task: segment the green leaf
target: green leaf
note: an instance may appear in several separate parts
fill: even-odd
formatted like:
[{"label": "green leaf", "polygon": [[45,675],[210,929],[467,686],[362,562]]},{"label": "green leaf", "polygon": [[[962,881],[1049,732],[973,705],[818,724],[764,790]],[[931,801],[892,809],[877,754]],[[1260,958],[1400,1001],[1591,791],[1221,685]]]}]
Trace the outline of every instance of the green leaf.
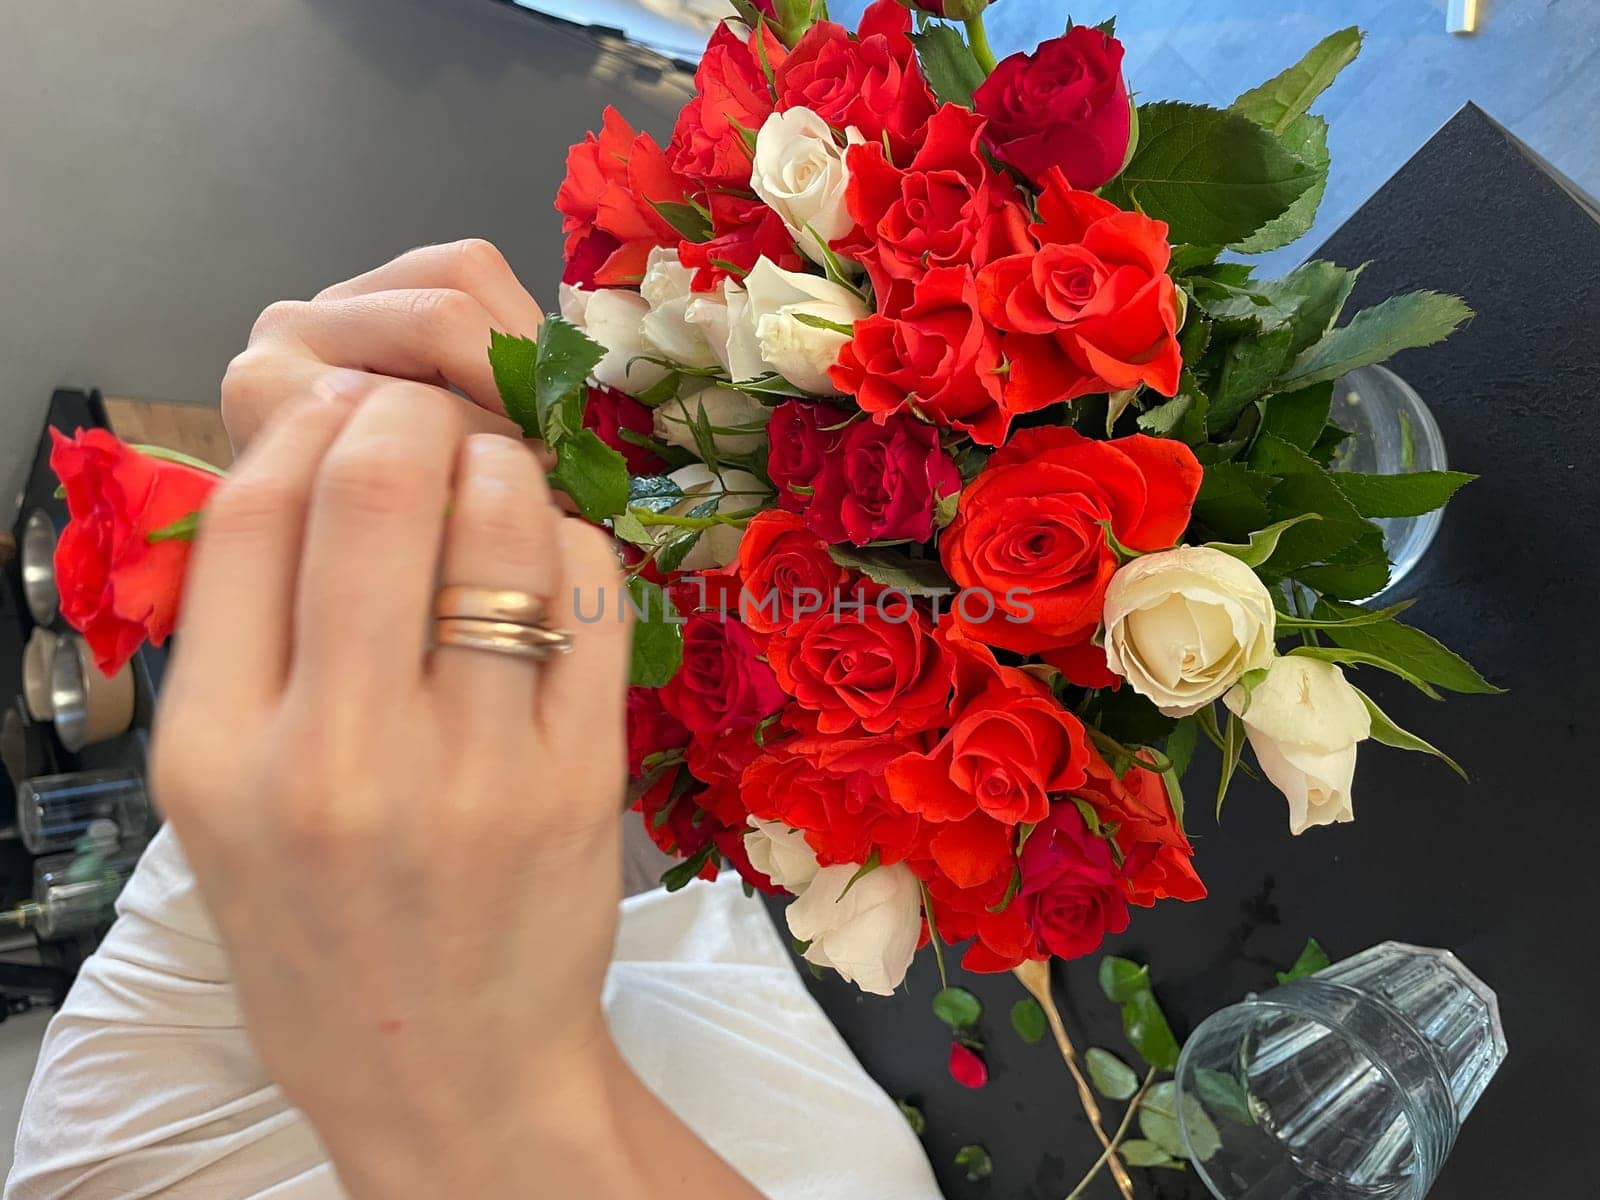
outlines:
[{"label": "green leaf", "polygon": [[1296,573],[1296,568],[1308,564],[1330,562],[1366,537],[1367,543],[1382,558],[1382,537],[1377,528],[1364,520],[1325,470],[1301,450],[1273,434],[1259,434],[1250,453],[1249,468],[1279,478],[1273,487],[1268,508],[1273,520],[1282,520],[1305,513],[1317,513],[1323,520],[1295,527],[1284,534],[1273,562],[1273,574]]},{"label": "green leaf", "polygon": [[1304,617],[1279,611],[1277,615],[1278,630],[1317,629],[1321,630],[1383,623],[1389,621],[1415,605],[1416,599],[1412,598],[1378,610],[1371,610],[1354,606],[1340,605],[1340,609],[1351,608],[1350,616],[1316,616]]},{"label": "green leaf", "polygon": [[1232,778],[1238,767],[1246,738],[1242,722],[1229,710],[1222,737],[1222,763],[1216,799],[1216,814],[1219,819]]},{"label": "green leaf", "polygon": [[685,493],[675,481],[665,476],[641,476],[630,478],[629,491],[629,508],[642,508],[655,513],[664,512],[685,499]]},{"label": "green leaf", "polygon": [[1206,1161],[1221,1148],[1221,1140],[1213,1123],[1198,1099],[1185,1093],[1182,1100],[1184,1124],[1188,1134],[1187,1142],[1179,1126],[1177,1085],[1172,1081],[1165,1081],[1154,1086],[1141,1103],[1139,1117],[1140,1129],[1149,1140],[1175,1157]]},{"label": "green leaf", "polygon": [[[1397,622],[1371,625],[1341,625],[1329,629],[1328,636],[1340,646],[1381,656],[1412,674],[1449,691],[1466,694],[1499,694],[1505,690],[1490,683],[1462,657],[1422,630]],[[1354,606],[1322,600],[1312,614],[1342,618],[1354,617],[1358,611]]]},{"label": "green leaf", "polygon": [[1311,976],[1330,965],[1331,961],[1328,955],[1315,938],[1310,938],[1294,963],[1287,971],[1276,973],[1277,981],[1280,985]]},{"label": "green leaf", "polygon": [[1036,1045],[1042,1042],[1047,1032],[1047,1019],[1043,1009],[1033,997],[1025,997],[1014,1004],[1010,1011],[1010,1020],[1013,1028],[1021,1039],[1030,1044]]},{"label": "green leaf", "polygon": [[1242,94],[1230,109],[1281,136],[1293,123],[1359,54],[1363,38],[1361,30],[1353,26],[1329,35],[1312,48],[1299,62],[1265,83]]},{"label": "green leaf", "polygon": [[639,576],[628,579],[627,588],[636,613],[633,630],[630,670],[630,684],[657,689],[669,682],[677,670],[682,656],[682,631],[669,597],[658,585]]},{"label": "green leaf", "polygon": [[1201,486],[1193,509],[1194,517],[1208,529],[1225,537],[1245,537],[1272,521],[1266,499],[1277,481],[1269,473],[1251,470],[1245,464],[1230,462],[1205,467]]},{"label": "green leaf", "polygon": [[607,445],[591,430],[581,430],[575,435],[569,435],[554,443],[558,463],[547,475],[550,487],[569,494],[584,519],[597,522],[622,512],[628,504],[629,476],[625,462],[619,453]]},{"label": "green leaf", "polygon": [[1169,225],[1169,241],[1220,246],[1240,241],[1285,212],[1316,180],[1317,172],[1283,147],[1273,135],[1246,117],[1212,108],[1172,102],[1139,105],[1140,145],[1125,170],[1105,188],[1106,197],[1121,206],[1136,208]]},{"label": "green leaf", "polygon": [[1466,772],[1454,759],[1421,738],[1403,729],[1384,713],[1369,696],[1357,689],[1371,717],[1371,736],[1373,740],[1397,749],[1428,754],[1440,759],[1465,781],[1470,781]]},{"label": "green leaf", "polygon": [[1120,1101],[1130,1099],[1139,1089],[1139,1080],[1135,1072],[1111,1052],[1100,1047],[1090,1047],[1085,1054],[1085,1065],[1096,1090],[1107,1099]]},{"label": "green leaf", "polygon": [[130,443],[129,448],[147,457],[192,468],[214,476],[225,478],[228,474],[224,469],[193,456],[165,447],[148,444]]},{"label": "green leaf", "polygon": [[708,842],[693,855],[667,870],[661,877],[661,882],[668,892],[674,892],[682,889],[698,876],[717,851],[714,843]]},{"label": "green leaf", "polygon": [[1162,1010],[1152,991],[1147,987],[1132,996],[1123,1006],[1122,1013],[1124,1032],[1129,1042],[1150,1066],[1170,1071],[1176,1068],[1180,1049]]},{"label": "green leaf", "polygon": [[932,1004],[934,1014],[945,1024],[955,1030],[967,1029],[976,1025],[982,1014],[982,1003],[971,992],[959,987],[943,987],[935,994]]},{"label": "green leaf", "polygon": [[1107,956],[1101,959],[1098,974],[1098,980],[1102,991],[1111,1003],[1122,1004],[1128,1002],[1138,993],[1149,989],[1149,972],[1147,967],[1117,956]]},{"label": "green leaf", "polygon": [[1170,436],[1188,440],[1180,431],[1197,403],[1197,395],[1182,392],[1177,396],[1139,414],[1137,424],[1142,431],[1157,436]]},{"label": "green leaf", "polygon": [[1293,350],[1297,354],[1320,339],[1336,321],[1364,267],[1349,270],[1322,260],[1312,260],[1280,279],[1261,283],[1259,292],[1272,303],[1292,310],[1290,322],[1294,330]]},{"label": "green leaf", "polygon": [[1328,123],[1322,116],[1304,115],[1297,118],[1279,138],[1280,145],[1315,172],[1312,185],[1279,216],[1230,248],[1238,253],[1257,254],[1281,248],[1296,241],[1312,228],[1326,191],[1332,159],[1328,147]]},{"label": "green leaf", "polygon": [[1442,699],[1441,694],[1425,680],[1381,655],[1337,646],[1301,646],[1290,649],[1289,654],[1312,658],[1337,665],[1358,666],[1372,666],[1395,675],[1410,683],[1430,699]]},{"label": "green leaf", "polygon": [[1445,339],[1472,315],[1472,311],[1459,297],[1428,291],[1418,291],[1393,298],[1357,314],[1349,324],[1333,330],[1302,353],[1278,381],[1281,390],[1335,379],[1357,368],[1382,362],[1403,350],[1427,346]]},{"label": "green leaf", "polygon": [[915,1135],[919,1137],[925,1133],[927,1125],[925,1116],[920,1108],[903,1099],[897,1099],[896,1103]]},{"label": "green leaf", "polygon": [[1245,407],[1267,392],[1290,358],[1293,330],[1286,325],[1256,336],[1242,338],[1228,347],[1206,419],[1207,428],[1214,434],[1230,429]]},{"label": "green leaf", "polygon": [[976,1182],[990,1176],[993,1171],[992,1157],[981,1145],[968,1145],[959,1149],[954,1158],[955,1165],[964,1168],[968,1182]]},{"label": "green leaf", "polygon": [[546,442],[552,446],[583,431],[582,421],[587,392],[587,379],[605,353],[604,348],[566,320],[548,316],[540,329],[534,375],[539,427]]},{"label": "green leaf", "polygon": [[1285,531],[1303,522],[1322,520],[1316,513],[1303,513],[1298,516],[1277,522],[1251,534],[1246,544],[1215,542],[1204,543],[1210,548],[1224,552],[1253,568],[1264,564],[1275,552]]},{"label": "green leaf", "polygon": [[1208,1068],[1197,1068],[1192,1086],[1195,1094],[1209,1112],[1247,1126],[1256,1124],[1246,1089],[1233,1075]]},{"label": "green leaf", "polygon": [[1292,392],[1273,396],[1262,402],[1261,430],[1273,435],[1303,451],[1309,452],[1318,440],[1327,423],[1334,385],[1331,381]]},{"label": "green leaf", "polygon": [[1181,776],[1186,772],[1196,747],[1199,732],[1197,719],[1192,715],[1179,720],[1168,737],[1164,750],[1175,773]]},{"label": "green leaf", "polygon": [[830,557],[840,565],[859,572],[873,581],[912,595],[942,595],[954,592],[954,585],[936,560],[914,558],[902,552],[886,549],[862,549],[849,546],[828,546]]},{"label": "green leaf", "polygon": [[696,244],[710,239],[712,232],[711,222],[705,212],[691,204],[678,202],[651,200],[652,208],[683,238]]},{"label": "green leaf", "polygon": [[817,315],[796,310],[791,310],[788,315],[804,326],[841,334],[848,337],[853,335],[853,325],[832,321]]},{"label": "green leaf", "polygon": [[634,545],[645,546],[653,545],[657,538],[630,512],[624,511],[611,519],[611,526],[614,537]]},{"label": "green leaf", "polygon": [[950,25],[933,24],[925,32],[910,34],[922,65],[923,73],[934,93],[940,101],[971,107],[973,93],[986,77],[972,50],[956,29]]},{"label": "green leaf", "polygon": [[1097,728],[1124,745],[1154,745],[1170,733],[1176,724],[1176,720],[1159,712],[1153,703],[1127,686],[1116,689],[1102,689],[1094,692],[1088,708],[1083,715]]},{"label": "green leaf", "polygon": [[201,513],[197,511],[188,514],[167,525],[146,533],[146,543],[155,544],[168,541],[192,541],[198,532],[200,527]]},{"label": "green leaf", "polygon": [[1334,475],[1335,482],[1364,517],[1406,517],[1419,516],[1441,507],[1464,485],[1476,479],[1476,475],[1455,471],[1428,471],[1394,475],[1339,472]]},{"label": "green leaf", "polygon": [[1174,1165],[1177,1160],[1154,1142],[1146,1139],[1124,1139],[1119,1148],[1119,1156],[1126,1165],[1137,1168],[1150,1168]]},{"label": "green leaf", "polygon": [[513,336],[491,329],[489,357],[497,388],[507,416],[519,426],[526,438],[537,439],[541,437],[535,380],[539,354],[538,343],[528,338]]}]

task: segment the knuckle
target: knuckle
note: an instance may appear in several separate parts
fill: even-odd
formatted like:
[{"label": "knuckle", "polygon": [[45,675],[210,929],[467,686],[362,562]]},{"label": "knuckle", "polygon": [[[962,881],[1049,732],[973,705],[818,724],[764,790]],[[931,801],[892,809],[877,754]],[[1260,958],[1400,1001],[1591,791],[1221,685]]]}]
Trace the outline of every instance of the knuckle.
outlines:
[{"label": "knuckle", "polygon": [[257,318],[252,328],[250,338],[252,344],[258,340],[274,336],[277,332],[299,320],[308,306],[308,302],[292,300],[279,300],[268,305]]},{"label": "knuckle", "polygon": [[502,252],[490,241],[480,238],[469,238],[453,243],[450,248],[453,261],[452,277],[467,291],[498,282],[510,273],[510,267]]},{"label": "knuckle", "polygon": [[223,375],[220,391],[221,414],[226,428],[232,433],[240,423],[255,420],[263,404],[262,377],[265,355],[259,348],[249,348],[232,357]]},{"label": "knuckle", "polygon": [[430,333],[445,338],[458,337],[488,322],[481,305],[466,292],[451,288],[420,289],[410,296],[412,316]]}]

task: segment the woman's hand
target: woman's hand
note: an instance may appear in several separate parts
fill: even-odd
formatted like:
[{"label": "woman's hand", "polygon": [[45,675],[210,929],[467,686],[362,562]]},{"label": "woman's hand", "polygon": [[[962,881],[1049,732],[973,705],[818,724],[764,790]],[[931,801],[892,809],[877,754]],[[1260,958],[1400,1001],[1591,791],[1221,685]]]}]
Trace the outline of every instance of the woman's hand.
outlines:
[{"label": "woman's hand", "polygon": [[280,301],[265,309],[252,330],[248,348],[232,361],[222,384],[222,413],[236,452],[242,450],[277,409],[292,397],[302,395],[332,366],[379,376],[413,380],[444,389],[454,388],[471,400],[460,400],[465,425],[472,430],[512,434],[515,426],[505,419],[487,355],[491,328],[519,336],[536,337],[543,318],[539,305],[519,282],[501,253],[487,241],[473,239],[419,248],[358,277],[325,289],[310,301]]},{"label": "woman's hand", "polygon": [[[205,511],[188,583],[179,644],[165,682],[153,751],[152,783],[185,849],[234,962],[245,1019],[267,1069],[317,1129],[347,1188],[358,1197],[688,1196],[749,1198],[756,1195],[652,1098],[619,1060],[599,1002],[617,918],[628,626],[620,619],[617,560],[603,533],[558,513],[532,453],[513,439],[467,432],[467,411],[441,389],[334,371],[272,417]],[[546,599],[547,625],[573,631],[573,653],[540,664],[467,648],[429,648],[430,610],[438,586],[456,583],[517,590]],[[604,604],[604,620],[582,624],[573,611],[580,595],[586,616]]]}]

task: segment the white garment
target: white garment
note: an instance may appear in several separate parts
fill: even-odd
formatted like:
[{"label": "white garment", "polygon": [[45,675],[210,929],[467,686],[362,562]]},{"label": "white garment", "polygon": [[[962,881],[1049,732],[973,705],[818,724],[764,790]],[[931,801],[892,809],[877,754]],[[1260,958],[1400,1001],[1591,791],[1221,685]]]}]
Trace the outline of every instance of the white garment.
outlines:
[{"label": "white garment", "polygon": [[[224,953],[176,840],[164,830],[152,844],[118,903],[119,918],[51,1024],[25,1106],[4,1200],[125,1200],[156,1195],[209,1200],[338,1200],[344,1195],[309,1126],[265,1076],[246,1039]],[[705,1141],[772,1200],[938,1200],[939,1192],[918,1143],[895,1106],[864,1072],[804,987],[761,906],[729,879],[626,900],[604,1001],[617,1044],[637,1074]],[[307,1003],[338,1003],[336,979]]]}]

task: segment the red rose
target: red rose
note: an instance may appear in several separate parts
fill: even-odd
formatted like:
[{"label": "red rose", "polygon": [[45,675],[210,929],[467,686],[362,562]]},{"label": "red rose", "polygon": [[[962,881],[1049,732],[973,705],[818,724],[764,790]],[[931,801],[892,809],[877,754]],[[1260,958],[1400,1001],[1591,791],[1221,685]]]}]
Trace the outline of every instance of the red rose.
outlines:
[{"label": "red rose", "polygon": [[684,622],[682,661],[676,675],[660,690],[664,706],[695,734],[709,734],[732,728],[753,725],[782,706],[785,697],[768,665],[760,660],[755,642],[741,623],[710,611],[690,613]]},{"label": "red rose", "polygon": [[844,430],[839,445],[830,452],[814,482],[814,495],[804,517],[808,526],[830,544],[848,541],[860,547],[874,540],[907,538],[918,543],[927,541],[933,534],[935,510],[939,501],[960,491],[962,479],[952,459],[940,446],[937,429],[926,423],[897,413],[881,422],[857,421]]},{"label": "red rose", "polygon": [[889,767],[889,788],[895,802],[933,822],[960,821],[979,811],[1006,825],[1042,821],[1050,810],[1050,796],[1082,785],[1090,753],[1084,728],[1077,718],[1063,708],[1035,677],[1014,667],[994,666],[981,690],[975,690],[963,679],[947,733],[927,753],[909,753]]},{"label": "red rose", "polygon": [[995,261],[982,270],[977,283],[983,316],[1006,334],[1003,347],[1010,362],[1005,391],[1007,408],[1023,413],[1089,393],[1123,390],[1144,384],[1169,397],[1177,393],[1183,360],[1176,336],[1179,320],[1177,289],[1166,270],[1170,257],[1166,225],[1138,213],[1125,212],[1090,193],[1072,190],[1058,172],[1052,172],[1038,201],[1041,220],[1031,228],[1042,244],[1040,249]]},{"label": "red rose", "polygon": [[607,445],[621,454],[630,473],[635,476],[660,475],[666,468],[666,463],[650,450],[622,437],[620,432],[625,429],[646,437],[653,436],[652,416],[649,408],[635,399],[611,388],[590,386],[582,425],[592,431]]},{"label": "red rose", "polygon": [[955,104],[943,105],[926,125],[925,137],[907,167],[894,166],[879,140],[852,146],[846,154],[850,177],[845,199],[858,227],[835,244],[840,251],[866,266],[877,294],[879,310],[892,315],[905,298],[905,286],[932,268],[966,266],[975,270],[1001,257],[1034,251],[1028,236],[1029,211],[1011,179],[992,170],[978,146],[982,118]]},{"label": "red rose", "polygon": [[582,233],[574,243],[571,238],[560,282],[591,290],[597,287],[596,276],[610,258],[621,246],[619,240],[601,229],[592,229],[586,235]]},{"label": "red rose", "polygon": [[854,395],[860,408],[881,418],[907,409],[940,425],[960,429],[985,445],[998,445],[1005,437],[1011,416],[1001,406],[1002,355],[996,334],[978,315],[976,285],[970,269],[949,267],[931,270],[913,285],[908,303],[893,317],[877,313],[855,322],[852,341],[846,343],[829,375],[841,390]]},{"label": "red rose", "polygon": [[159,647],[171,633],[176,620],[192,542],[178,537],[151,541],[151,536],[198,512],[221,481],[217,474],[139,453],[102,429],[79,430],[71,439],[52,429],[51,467],[64,487],[70,520],[62,532],[54,555],[62,618],[85,637],[103,674],[114,675],[146,640]]},{"label": "red rose", "polygon": [[631,687],[627,694],[626,721],[630,776],[637,778],[645,773],[644,759],[665,751],[682,748],[689,743],[689,731],[675,718],[666,711],[656,690],[642,687]]},{"label": "red rose", "polygon": [[864,11],[856,38],[836,22],[818,21],[803,36],[776,74],[779,110],[800,106],[811,109],[836,129],[856,126],[868,142],[881,143],[887,135],[895,160],[910,159],[921,131],[938,104],[923,78],[910,37],[911,14],[893,0],[877,0]]},{"label": "red rose", "polygon": [[[753,726],[741,726],[714,733],[693,735],[687,742],[687,764],[697,779],[711,785],[737,783],[746,767],[760,755],[761,747],[756,743]],[[734,793],[735,806],[725,804],[726,797],[717,797],[722,803],[703,802],[705,807],[713,809],[727,824],[744,825],[747,814],[737,796],[737,788]]]},{"label": "red rose", "polygon": [[713,191],[708,200],[712,229],[712,238],[706,242],[679,241],[678,248],[680,263],[696,271],[690,287],[696,291],[711,291],[725,278],[741,279],[762,256],[784,269],[803,270],[809,266],[779,214],[759,200]]},{"label": "red rose", "polygon": [[827,610],[788,627],[768,643],[768,658],[780,684],[801,706],[815,713],[819,733],[838,734],[858,727],[868,733],[917,732],[944,721],[954,672],[951,655],[934,637],[924,617],[904,602],[862,601],[859,609],[834,608],[831,599]]},{"label": "red rose", "polygon": [[1135,550],[1151,551],[1172,546],[1186,528],[1203,471],[1191,450],[1179,441],[1136,435],[1108,441],[1091,440],[1070,429],[1051,426],[1020,430],[962,492],[956,518],[940,538],[941,559],[954,583],[975,593],[956,605],[952,615],[966,637],[1029,655],[1087,641],[1100,621],[1105,591],[1118,564],[1099,523],[1108,520],[1119,542]]},{"label": "red rose", "polygon": [[941,939],[951,945],[971,939],[971,944],[962,958],[963,968],[974,973],[993,973],[1010,971],[1025,960],[1049,957],[1040,947],[1029,920],[1028,906],[1012,893],[1016,861],[1014,853],[1009,859],[1010,869],[983,886],[960,888],[940,873],[925,878]]},{"label": "red rose", "polygon": [[799,400],[787,400],[773,408],[768,425],[768,476],[778,492],[778,505],[787,511],[799,513],[809,507],[815,481],[826,459],[838,446],[849,417],[843,410],[824,403]]},{"label": "red rose", "polygon": [[1087,780],[1076,794],[1091,804],[1103,826],[1115,827],[1115,841],[1124,858],[1123,877],[1131,902],[1148,907],[1161,899],[1202,900],[1208,892],[1192,866],[1193,849],[1177,818],[1162,776],[1136,764],[1119,780],[1112,768],[1097,756],[1089,763]]},{"label": "red rose", "polygon": [[1118,175],[1127,157],[1131,130],[1130,97],[1121,72],[1124,48],[1118,40],[1091,26],[1076,26],[1060,37],[1042,42],[1032,54],[1016,53],[1003,60],[973,94],[973,107],[989,121],[983,138],[997,157],[1037,184],[1051,168],[1060,168],[1075,188],[1096,189]]},{"label": "red rose", "polygon": [[1041,947],[1058,958],[1079,958],[1099,948],[1107,933],[1120,933],[1128,927],[1128,896],[1106,840],[1091,833],[1077,805],[1065,800],[1050,808],[1050,814],[1029,836],[1022,849],[1022,887],[1016,897],[1024,906]]},{"label": "red rose", "polygon": [[916,848],[922,821],[890,800],[885,781],[885,768],[907,749],[905,743],[886,737],[850,738],[806,732],[769,743],[769,748],[745,770],[741,783],[742,797],[750,813],[763,820],[778,820],[802,832],[823,866],[866,862],[875,852],[884,866],[903,861]]},{"label": "red rose", "polygon": [[851,575],[829,556],[825,542],[804,527],[800,516],[779,510],[769,510],[756,515],[746,528],[739,547],[738,571],[742,586],[738,613],[749,629],[763,635],[787,629],[798,619],[832,606],[838,590],[848,583]]},{"label": "red rose", "polygon": [[712,35],[695,74],[695,94],[680,113],[667,151],[673,169],[682,175],[709,185],[746,189],[750,184],[752,155],[742,131],[758,131],[775,106],[767,72],[780,66],[788,52],[765,24],[746,39],[735,33],[731,24],[723,22]]},{"label": "red rose", "polygon": [[[646,789],[632,805],[633,810],[641,813],[646,831],[651,840],[663,853],[686,859],[694,856],[708,844],[719,824],[713,819],[709,820],[691,795],[692,782],[683,767],[668,771]],[[714,857],[698,874],[701,878],[716,879],[719,865]]]},{"label": "red rose", "polygon": [[686,182],[671,170],[663,150],[648,134],[637,134],[615,108],[606,107],[601,134],[591,134],[568,150],[566,175],[556,195],[555,206],[562,214],[566,256],[572,261],[598,253],[587,241],[598,229],[619,244],[592,274],[591,282],[606,286],[636,285],[642,277],[650,248],[678,243],[680,235],[658,212],[653,203],[686,203]]}]

